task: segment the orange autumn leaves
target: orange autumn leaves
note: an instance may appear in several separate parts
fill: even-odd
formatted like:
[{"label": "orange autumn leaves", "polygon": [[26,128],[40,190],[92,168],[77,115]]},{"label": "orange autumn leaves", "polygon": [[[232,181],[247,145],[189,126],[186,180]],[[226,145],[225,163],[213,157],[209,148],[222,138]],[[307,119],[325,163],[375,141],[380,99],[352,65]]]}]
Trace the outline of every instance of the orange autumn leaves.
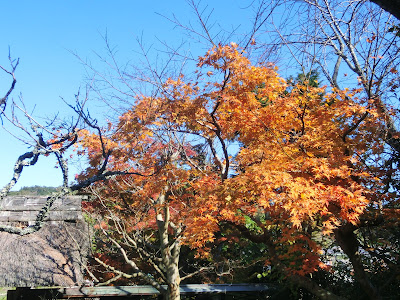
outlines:
[{"label": "orange autumn leaves", "polygon": [[[330,91],[300,83],[289,86],[273,66],[253,65],[236,45],[215,46],[198,60],[196,79],[186,79],[184,75],[166,80],[155,98],[139,94],[131,109],[121,116],[118,124],[111,124],[104,134],[103,145],[111,152],[108,169],[133,173],[101,184],[104,193],[119,205],[122,193],[131,210],[147,208],[157,210],[167,207],[171,212],[171,224],[183,224],[185,228],[181,240],[192,247],[204,250],[207,244],[214,241],[214,233],[219,230],[219,221],[245,223],[245,215],[262,221],[263,228],[278,236],[274,242],[282,258],[290,260],[289,266],[301,273],[311,272],[324,265],[319,261],[320,246],[304,228],[329,234],[337,227],[348,222],[355,224],[370,202],[370,196],[379,184],[373,164],[366,168],[365,161],[369,155],[380,157],[382,150],[379,134],[380,123],[366,100],[357,98],[357,91]],[[80,145],[92,164],[82,178],[94,173],[103,162],[101,144],[96,134],[85,132]],[[166,186],[170,192],[169,200],[160,207],[154,206],[156,199]],[[234,152],[224,158],[224,150],[229,142],[237,143]],[[228,177],[224,178],[218,158],[229,167]],[[204,154],[194,149],[198,144],[204,144]],[[142,222],[146,214],[141,214]]]}]

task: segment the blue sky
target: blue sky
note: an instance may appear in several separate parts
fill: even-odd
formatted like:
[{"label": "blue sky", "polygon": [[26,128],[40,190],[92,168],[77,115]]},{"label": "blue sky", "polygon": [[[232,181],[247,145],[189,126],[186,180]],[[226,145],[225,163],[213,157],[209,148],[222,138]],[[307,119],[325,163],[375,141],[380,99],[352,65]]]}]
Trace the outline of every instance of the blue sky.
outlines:
[{"label": "blue sky", "polygon": [[[199,43],[189,43],[184,32],[159,14],[171,17],[174,13],[183,23],[197,23],[194,13],[185,0],[161,1],[157,0],[153,1],[120,0],[110,1],[101,0],[45,1],[1,1],[0,6],[2,13],[0,20],[0,64],[5,67],[9,66],[7,58],[10,46],[12,58],[20,58],[20,64],[16,72],[17,80],[17,87],[12,96],[16,100],[21,94],[29,110],[33,110],[36,117],[50,117],[56,114],[65,115],[71,114],[60,98],[73,102],[74,96],[80,87],[85,86],[85,68],[71,52],[75,52],[82,58],[97,62],[95,53],[104,53],[105,44],[103,37],[106,33],[112,44],[117,47],[120,60],[134,63],[138,56],[138,46],[136,39],[141,36],[144,43],[154,49],[162,49],[161,41],[165,41],[172,46],[185,42],[187,47],[199,47]],[[213,9],[212,17],[217,23],[214,28],[218,32],[220,23],[226,30],[240,26],[239,31],[246,32],[251,24],[252,9],[245,9],[252,1],[229,0],[217,1],[205,0],[200,3],[203,8],[207,6],[209,12]],[[43,157],[38,164],[25,170],[16,188],[35,185],[59,186],[62,181],[60,171],[54,168],[55,161]],[[7,183],[11,177],[13,166],[18,156],[27,150],[27,146],[16,140],[0,128],[0,187]],[[7,77],[0,75],[0,89],[1,95],[9,83]],[[76,168],[72,168],[72,173],[77,172]]]}]

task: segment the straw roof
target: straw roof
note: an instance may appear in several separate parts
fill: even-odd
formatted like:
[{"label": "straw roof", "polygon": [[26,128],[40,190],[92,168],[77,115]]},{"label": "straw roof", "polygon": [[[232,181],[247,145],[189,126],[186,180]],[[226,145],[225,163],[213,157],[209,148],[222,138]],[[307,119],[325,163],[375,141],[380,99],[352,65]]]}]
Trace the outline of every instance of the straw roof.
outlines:
[{"label": "straw roof", "polygon": [[79,222],[75,224],[65,222],[57,224],[48,224],[38,232],[25,236],[19,236],[3,232],[0,233],[0,286],[36,287],[39,286],[70,286],[79,285],[83,283],[82,267],[85,262],[88,246],[87,234],[84,229],[85,225]]},{"label": "straw roof", "polygon": [[20,236],[4,232],[0,232],[0,286],[17,287],[60,286],[66,287],[80,285],[83,283],[83,270],[88,252],[89,246],[89,238],[87,225],[82,219],[81,215],[76,220],[60,221],[48,221],[38,232],[24,236]]}]

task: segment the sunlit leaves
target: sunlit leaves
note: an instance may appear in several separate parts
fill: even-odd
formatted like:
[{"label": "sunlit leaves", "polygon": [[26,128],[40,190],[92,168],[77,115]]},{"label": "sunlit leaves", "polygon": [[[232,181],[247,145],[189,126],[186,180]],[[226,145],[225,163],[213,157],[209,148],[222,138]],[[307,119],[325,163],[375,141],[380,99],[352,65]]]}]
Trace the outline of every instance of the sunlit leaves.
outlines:
[{"label": "sunlit leaves", "polygon": [[[135,105],[121,116],[118,123],[110,125],[101,142],[96,134],[83,133],[81,146],[91,165],[85,175],[97,171],[105,161],[104,153],[108,153],[108,169],[127,172],[106,183],[100,183],[103,193],[117,204],[115,211],[122,213],[121,206],[126,205],[131,212],[141,210],[141,223],[153,228],[155,213],[146,213],[152,210],[158,212],[166,208],[171,212],[171,228],[177,224],[183,225],[184,230],[179,241],[197,249],[201,255],[209,255],[207,245],[214,242],[220,222],[227,221],[237,224],[246,224],[246,218],[258,220],[257,226],[271,237],[280,257],[288,267],[303,275],[326,267],[320,258],[322,245],[312,238],[314,232],[329,235],[338,227],[346,223],[356,224],[371,202],[379,178],[379,165],[365,162],[366,152],[378,159],[382,153],[382,125],[368,99],[359,99],[357,90],[334,90],[328,93],[325,88],[299,80],[289,86],[277,73],[277,69],[270,65],[253,65],[236,44],[215,46],[199,59],[196,78],[187,78],[183,75],[166,80],[156,97],[137,95]],[[157,199],[164,189],[168,190],[168,202],[158,203]],[[227,156],[227,142],[235,142],[237,146],[232,155]],[[223,176],[222,163],[230,167],[227,176]],[[133,214],[124,214],[125,219],[138,217]],[[200,150],[199,145],[209,145],[205,151]],[[213,148],[217,140],[220,148]]]}]

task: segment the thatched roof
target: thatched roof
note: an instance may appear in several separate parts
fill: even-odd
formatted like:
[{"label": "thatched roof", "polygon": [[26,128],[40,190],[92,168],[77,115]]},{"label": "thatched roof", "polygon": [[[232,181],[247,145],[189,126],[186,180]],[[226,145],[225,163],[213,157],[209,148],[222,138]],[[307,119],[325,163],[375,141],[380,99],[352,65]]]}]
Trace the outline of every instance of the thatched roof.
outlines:
[{"label": "thatched roof", "polygon": [[83,283],[82,267],[85,262],[89,245],[89,240],[87,230],[87,226],[80,217],[76,220],[50,222],[37,232],[26,236],[21,236],[0,232],[0,286],[36,287],[39,286],[72,286],[79,285]]}]

